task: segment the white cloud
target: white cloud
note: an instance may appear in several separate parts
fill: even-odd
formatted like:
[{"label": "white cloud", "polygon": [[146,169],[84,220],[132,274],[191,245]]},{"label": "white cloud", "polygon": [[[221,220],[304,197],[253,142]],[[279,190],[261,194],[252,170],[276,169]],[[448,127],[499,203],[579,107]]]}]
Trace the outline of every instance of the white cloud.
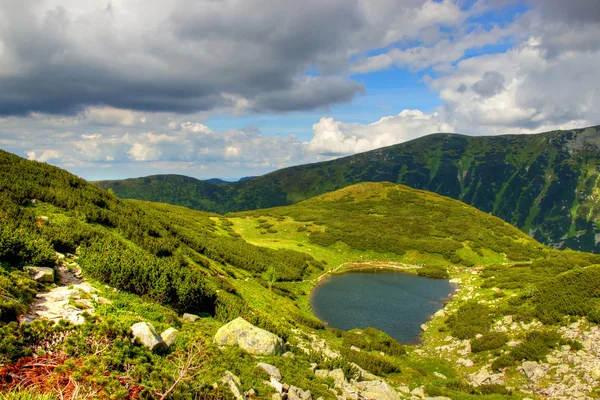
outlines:
[{"label": "white cloud", "polygon": [[403,142],[428,134],[440,132],[453,132],[453,127],[444,122],[439,113],[424,113],[418,110],[404,110],[397,115],[385,117],[371,124],[350,124],[336,121],[332,118],[323,118],[317,123],[313,125],[314,138],[309,142],[307,147],[310,152],[326,155],[336,155],[351,154],[370,150]]}]

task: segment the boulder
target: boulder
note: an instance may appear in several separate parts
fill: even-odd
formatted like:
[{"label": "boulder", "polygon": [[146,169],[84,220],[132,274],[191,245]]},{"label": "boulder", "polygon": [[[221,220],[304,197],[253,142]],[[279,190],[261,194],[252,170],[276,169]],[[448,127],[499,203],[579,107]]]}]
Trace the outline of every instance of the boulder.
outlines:
[{"label": "boulder", "polygon": [[43,283],[54,283],[54,270],[51,268],[44,267],[28,266],[23,267],[23,271],[28,273],[34,280]]},{"label": "boulder", "polygon": [[362,399],[369,400],[398,400],[402,397],[390,386],[384,381],[379,380],[377,381],[372,381],[356,382],[354,385],[358,390]]},{"label": "boulder", "polygon": [[230,346],[237,345],[248,353],[255,355],[271,355],[283,353],[284,349],[283,340],[279,337],[272,333],[254,326],[240,317],[219,328],[215,335],[214,342],[220,346]]},{"label": "boulder", "polygon": [[412,396],[420,398],[424,398],[425,396],[424,389],[423,387],[419,387],[414,389],[409,393],[412,395]]},{"label": "boulder", "polygon": [[190,322],[194,322],[201,318],[197,315],[188,313],[184,313],[182,317],[183,320],[186,321]]},{"label": "boulder", "polygon": [[269,376],[274,378],[279,381],[283,378],[278,368],[272,365],[265,363],[261,362],[257,364],[257,367],[261,368],[266,371],[269,375]]},{"label": "boulder", "polygon": [[163,332],[160,335],[165,344],[169,347],[171,347],[175,341],[178,335],[178,331],[177,329],[170,327],[172,328],[169,328]]},{"label": "boulder", "polygon": [[346,382],[345,376],[343,370],[341,369],[336,369],[329,372],[328,376],[334,379],[335,385],[335,387],[342,387]]},{"label": "boulder", "polygon": [[222,384],[229,386],[231,392],[235,400],[246,400],[246,397],[244,393],[241,388],[241,383],[238,377],[234,375],[229,371],[226,371],[225,376],[221,380]]},{"label": "boulder", "polygon": [[131,326],[132,333],[134,337],[138,339],[144,346],[148,348],[152,351],[165,351],[168,347],[161,337],[157,333],[152,325],[146,322],[140,322]]}]

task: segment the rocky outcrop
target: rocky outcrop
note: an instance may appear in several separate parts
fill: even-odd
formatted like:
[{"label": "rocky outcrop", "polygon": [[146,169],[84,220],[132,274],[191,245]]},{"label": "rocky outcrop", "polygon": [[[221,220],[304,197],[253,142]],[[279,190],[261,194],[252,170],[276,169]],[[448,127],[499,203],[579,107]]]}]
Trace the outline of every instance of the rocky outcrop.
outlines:
[{"label": "rocky outcrop", "polygon": [[38,282],[45,283],[54,283],[54,278],[55,274],[53,268],[42,267],[28,266],[23,267],[23,271],[29,274],[32,278]]},{"label": "rocky outcrop", "polygon": [[283,339],[272,333],[254,326],[240,317],[219,328],[215,335],[214,342],[220,346],[232,346],[237,345],[248,353],[255,355],[269,355],[282,354],[284,350]]},{"label": "rocky outcrop", "polygon": [[157,333],[152,325],[146,322],[140,322],[131,326],[131,330],[134,337],[140,341],[143,345],[152,351],[166,351],[168,347],[161,337]]},{"label": "rocky outcrop", "polygon": [[385,381],[381,380],[375,381],[368,381],[358,382],[354,384],[360,394],[361,398],[367,400],[397,400],[401,398],[397,392],[389,385]]}]

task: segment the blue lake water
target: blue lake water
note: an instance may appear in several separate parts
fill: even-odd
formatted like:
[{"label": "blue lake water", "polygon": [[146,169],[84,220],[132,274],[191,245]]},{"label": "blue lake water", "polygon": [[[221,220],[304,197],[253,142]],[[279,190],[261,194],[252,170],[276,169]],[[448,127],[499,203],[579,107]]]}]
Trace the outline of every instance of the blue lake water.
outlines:
[{"label": "blue lake water", "polygon": [[328,326],[345,330],[359,328],[374,327],[389,334],[401,343],[408,344],[419,343],[420,325],[428,321],[431,315],[443,307],[443,301],[448,299],[455,288],[447,279],[433,279],[395,271],[378,270],[350,272],[329,277],[318,285],[313,291],[311,298],[313,313]]}]

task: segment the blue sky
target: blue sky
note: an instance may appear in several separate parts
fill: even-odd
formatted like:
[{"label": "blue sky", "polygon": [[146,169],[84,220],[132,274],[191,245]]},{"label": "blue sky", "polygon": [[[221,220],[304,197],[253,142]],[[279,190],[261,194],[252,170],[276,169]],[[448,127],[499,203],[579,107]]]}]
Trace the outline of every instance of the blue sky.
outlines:
[{"label": "blue sky", "polygon": [[0,147],[30,159],[51,163],[91,180],[173,173],[203,178],[219,177],[229,179],[263,174],[282,167],[324,160],[398,143],[436,132],[456,132],[474,135],[513,133],[528,134],[550,130],[576,128],[598,124],[600,81],[600,7],[597,0],[355,0],[316,0],[271,2],[267,0],[171,1],[149,0],[143,4],[132,1],[41,0],[34,2],[0,4]]}]

